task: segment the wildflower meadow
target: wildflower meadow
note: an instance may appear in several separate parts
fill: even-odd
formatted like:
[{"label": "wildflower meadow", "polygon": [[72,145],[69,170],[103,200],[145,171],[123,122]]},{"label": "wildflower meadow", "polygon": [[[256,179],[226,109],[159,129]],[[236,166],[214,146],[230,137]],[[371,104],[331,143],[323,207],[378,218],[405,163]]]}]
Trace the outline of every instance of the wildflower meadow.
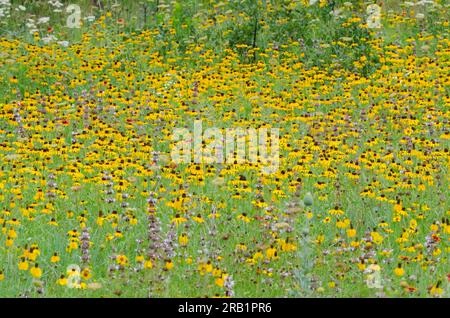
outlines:
[{"label": "wildflower meadow", "polygon": [[259,297],[450,297],[450,202],[449,198],[450,72],[449,0],[394,1],[286,0],[144,0],[140,1],[36,0],[0,0],[0,297]]}]

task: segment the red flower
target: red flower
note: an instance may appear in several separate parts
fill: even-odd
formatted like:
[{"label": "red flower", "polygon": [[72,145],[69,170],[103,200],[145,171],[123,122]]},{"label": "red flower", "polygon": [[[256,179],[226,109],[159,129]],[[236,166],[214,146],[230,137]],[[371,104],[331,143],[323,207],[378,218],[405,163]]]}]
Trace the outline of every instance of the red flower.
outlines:
[{"label": "red flower", "polygon": [[412,292],[411,293],[416,291],[417,289],[415,287],[409,286],[407,288],[408,292]]},{"label": "red flower", "polygon": [[439,242],[440,241],[440,237],[438,235],[434,234],[432,234],[432,238],[435,242]]}]

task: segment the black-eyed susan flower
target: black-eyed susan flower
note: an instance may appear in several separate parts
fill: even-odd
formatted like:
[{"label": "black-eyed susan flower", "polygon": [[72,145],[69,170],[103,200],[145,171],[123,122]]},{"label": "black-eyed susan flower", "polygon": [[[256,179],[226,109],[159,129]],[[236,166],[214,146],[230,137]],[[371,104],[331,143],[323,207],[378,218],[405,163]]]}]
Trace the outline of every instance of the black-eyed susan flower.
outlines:
[{"label": "black-eyed susan flower", "polygon": [[18,269],[23,271],[27,271],[29,267],[29,263],[28,262],[25,258],[22,258],[20,262],[18,264]]},{"label": "black-eyed susan flower", "polygon": [[57,280],[57,284],[61,286],[66,286],[68,281],[67,282],[67,277],[66,279],[65,275],[61,275],[59,279]]},{"label": "black-eyed susan flower", "polygon": [[116,263],[119,265],[124,266],[128,266],[128,260],[127,256],[123,255],[117,255],[116,258]]},{"label": "black-eyed susan flower", "polygon": [[174,266],[174,264],[172,260],[166,260],[165,263],[165,269],[167,270],[171,270]]},{"label": "black-eyed susan flower", "polygon": [[37,263],[32,267],[31,267],[30,271],[31,275],[35,278],[40,278],[42,275],[42,271],[40,267],[39,269],[39,265]]},{"label": "black-eyed susan flower", "polygon": [[400,277],[404,275],[405,272],[401,265],[402,264],[398,264],[398,265],[394,270],[395,275]]},{"label": "black-eyed susan flower", "polygon": [[60,256],[55,252],[51,257],[50,259],[51,263],[58,263],[60,260]]}]

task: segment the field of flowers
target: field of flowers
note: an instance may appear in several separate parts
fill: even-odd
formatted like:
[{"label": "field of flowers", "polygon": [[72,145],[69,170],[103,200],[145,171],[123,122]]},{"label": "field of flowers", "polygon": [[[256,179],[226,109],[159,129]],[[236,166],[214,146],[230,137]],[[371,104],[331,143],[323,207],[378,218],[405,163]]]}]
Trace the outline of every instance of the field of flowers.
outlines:
[{"label": "field of flowers", "polygon": [[[0,297],[450,297],[450,234],[449,165],[450,43],[447,1],[199,1],[84,1],[68,12],[69,1],[0,1]],[[279,165],[270,173],[261,172],[264,161],[252,162],[175,162],[172,157],[174,129],[194,130],[194,122],[201,120],[204,130],[211,126],[223,131],[229,128],[279,128]],[[199,146],[206,149],[211,139],[203,138]],[[368,20],[380,8],[380,19]],[[81,19],[69,17],[80,9]],[[378,3],[373,12],[366,9],[368,5]]]}]

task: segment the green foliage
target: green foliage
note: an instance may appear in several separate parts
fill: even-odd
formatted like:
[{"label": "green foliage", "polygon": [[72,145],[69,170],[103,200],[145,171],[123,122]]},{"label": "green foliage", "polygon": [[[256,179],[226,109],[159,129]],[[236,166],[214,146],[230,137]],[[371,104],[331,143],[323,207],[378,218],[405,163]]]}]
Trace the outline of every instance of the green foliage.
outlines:
[{"label": "green foliage", "polygon": [[[41,38],[48,34],[47,25],[59,39],[75,42],[80,40],[82,31],[92,24],[84,18],[91,16],[98,18],[108,12],[112,13],[111,33],[129,33],[147,30],[155,31],[155,38],[160,46],[159,51],[164,57],[169,49],[183,55],[190,47],[200,45],[217,53],[224,53],[229,47],[237,52],[243,62],[253,63],[262,58],[261,53],[274,49],[279,50],[288,49],[292,53],[297,55],[299,60],[308,66],[326,67],[331,71],[342,68],[367,76],[380,66],[377,52],[372,52],[370,42],[375,41],[382,34],[388,38],[392,36],[392,42],[397,41],[400,33],[406,36],[424,31],[436,35],[440,34],[445,28],[442,22],[445,17],[433,6],[406,7],[390,0],[381,8],[384,16],[388,17],[390,12],[398,12],[402,9],[405,14],[413,16],[417,13],[425,15],[422,19],[391,28],[386,22],[381,30],[367,28],[366,21],[368,15],[366,11],[367,5],[375,2],[358,1],[328,0],[318,1],[312,4],[305,0],[288,1],[284,0],[241,0],[219,1],[202,0],[172,1],[165,0],[117,1],[109,0],[95,1],[83,0],[77,2],[81,9],[83,25],[81,30],[67,28],[66,21],[68,14],[65,10],[72,1],[62,1],[63,5],[57,10],[44,0],[32,1],[14,1],[10,11],[10,17],[0,20],[1,34],[10,37],[26,37],[30,42],[34,38],[24,21],[29,18],[36,20],[40,17],[50,17],[50,23],[36,26]],[[21,4],[27,9],[23,12],[17,8]]]}]

